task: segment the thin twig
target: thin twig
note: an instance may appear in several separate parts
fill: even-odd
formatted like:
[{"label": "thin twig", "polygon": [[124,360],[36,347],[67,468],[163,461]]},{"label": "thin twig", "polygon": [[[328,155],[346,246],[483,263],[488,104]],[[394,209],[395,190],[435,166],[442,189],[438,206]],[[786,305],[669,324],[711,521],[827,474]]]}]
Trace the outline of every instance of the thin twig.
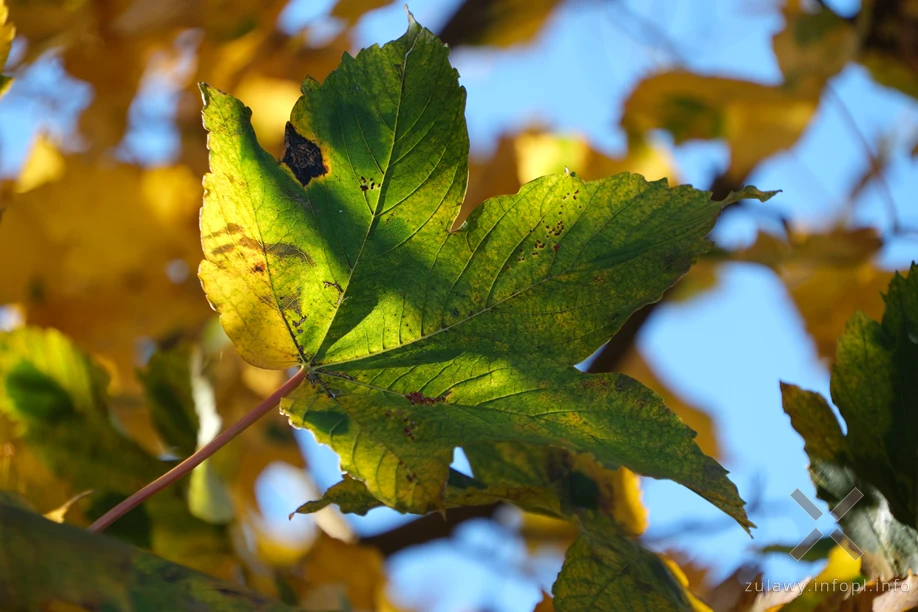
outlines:
[{"label": "thin twig", "polygon": [[299,385],[306,375],[306,369],[301,369],[266,399],[226,430],[186,459],[154,481],[133,494],[110,510],[88,527],[88,531],[98,533],[158,492],[179,480],[275,407],[281,399]]},{"label": "thin twig", "polygon": [[899,221],[897,209],[893,195],[885,176],[883,164],[873,151],[870,144],[858,126],[852,114],[842,99],[835,91],[831,84],[827,84],[825,90],[835,102],[843,118],[860,142],[869,161],[872,170],[875,174],[890,216],[892,233],[899,233]]}]

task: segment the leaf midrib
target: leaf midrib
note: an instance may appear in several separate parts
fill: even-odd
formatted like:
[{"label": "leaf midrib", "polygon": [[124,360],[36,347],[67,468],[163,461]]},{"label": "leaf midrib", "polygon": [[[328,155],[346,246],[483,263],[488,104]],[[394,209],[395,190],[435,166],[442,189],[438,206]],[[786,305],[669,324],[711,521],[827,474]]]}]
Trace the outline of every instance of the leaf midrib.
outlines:
[{"label": "leaf midrib", "polygon": [[[391,177],[390,171],[393,167],[392,156],[398,137],[398,129],[402,103],[404,98],[407,69],[407,60],[420,38],[423,31],[419,30],[410,47],[403,57],[402,68],[399,74],[400,91],[396,107],[395,120],[392,132],[392,140],[380,190],[380,196],[377,200],[376,206],[354,262],[350,269],[347,281],[338,300],[338,306],[330,320],[314,354],[308,361],[307,366],[312,372],[315,368],[315,359],[317,355],[323,354],[327,347],[328,334],[332,327],[339,311],[347,296],[354,273],[357,268],[366,245],[381,216],[380,212],[384,202],[383,194],[387,192]],[[302,350],[299,346],[295,336],[291,337],[302,355]]]}]

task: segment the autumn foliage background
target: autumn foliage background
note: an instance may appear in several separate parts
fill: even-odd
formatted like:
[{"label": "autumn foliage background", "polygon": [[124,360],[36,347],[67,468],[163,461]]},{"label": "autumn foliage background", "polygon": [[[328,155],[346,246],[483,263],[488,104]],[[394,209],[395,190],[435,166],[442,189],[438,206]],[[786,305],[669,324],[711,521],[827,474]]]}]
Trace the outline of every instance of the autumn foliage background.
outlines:
[{"label": "autumn foliage background", "polygon": [[[719,248],[695,267],[662,301],[639,312],[583,368],[627,373],[655,389],[697,434],[700,447],[728,467],[760,528],[751,542],[736,525],[672,483],[644,482],[643,505],[636,489],[620,501],[646,531],[644,542],[679,564],[694,592],[711,604],[735,601],[743,584],[763,568],[769,576],[796,580],[821,568],[763,550],[769,544],[796,544],[813,526],[787,495],[796,488],[812,494],[801,443],[781,411],[779,378],[824,391],[837,340],[854,311],[882,316],[880,292],[917,252],[918,220],[913,194],[918,187],[918,6],[908,0],[711,2],[704,10],[683,2],[456,0],[412,3],[412,12],[448,44],[469,96],[468,115],[473,155],[465,212],[490,196],[515,192],[527,180],[568,167],[589,181],[625,170],[711,190],[719,198],[747,183],[784,192],[771,202],[736,205],[724,214],[713,236]],[[197,82],[205,81],[248,104],[261,145],[279,157],[287,118],[305,74],[322,80],[348,52],[398,36],[405,27],[402,7],[372,0],[249,2],[245,0],[36,2],[7,0],[16,35],[4,73],[16,78],[0,104],[0,320],[6,329],[26,324],[57,328],[104,365],[109,375],[111,426],[154,455],[192,453],[198,439],[161,434],[165,401],[146,380],[167,380],[174,363],[195,363],[212,387],[217,428],[235,421],[283,382],[283,375],[244,364],[221,333],[195,274],[202,256],[198,222],[207,157]],[[163,556],[312,609],[326,609],[344,591],[356,609],[529,610],[549,588],[573,533],[566,525],[492,506],[420,519],[375,510],[368,519],[345,519],[333,509],[288,522],[286,515],[338,479],[335,458],[273,413],[219,453],[201,480],[203,512],[217,528],[188,529],[141,543]],[[0,414],[0,489],[21,494],[40,512],[50,512],[89,488],[127,495],[146,481],[139,473],[104,483],[92,464],[77,467],[69,479],[48,470],[39,449]],[[65,521],[85,526],[97,513],[92,494],[70,506]],[[92,431],[110,425],[86,423],[87,444],[102,445],[113,437]]]}]

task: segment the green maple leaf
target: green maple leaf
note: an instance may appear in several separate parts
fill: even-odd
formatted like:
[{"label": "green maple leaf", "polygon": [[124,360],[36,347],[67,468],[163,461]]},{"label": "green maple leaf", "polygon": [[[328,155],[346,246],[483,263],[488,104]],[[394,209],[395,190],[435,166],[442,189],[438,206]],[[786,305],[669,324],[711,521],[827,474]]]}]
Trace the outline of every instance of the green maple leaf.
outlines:
[{"label": "green maple leaf", "polygon": [[199,273],[206,292],[241,355],[252,363],[267,368],[305,367],[309,378],[281,404],[293,425],[307,428],[339,454],[343,468],[386,505],[418,514],[446,506],[445,489],[454,448],[511,441],[588,453],[606,469],[626,466],[644,475],[675,480],[699,493],[748,528],[743,503],[723,468],[695,445],[694,434],[653,392],[624,375],[582,373],[574,368],[613,335],[632,312],[660,297],[710,245],[705,239],[724,205],[744,197],[770,197],[750,187],[722,202],[711,201],[709,193],[622,174],[588,184],[572,173],[543,177],[524,186],[518,194],[490,199],[475,210],[461,231],[449,232],[466,190],[468,141],[464,115],[465,94],[443,44],[411,19],[407,33],[396,41],[349,56],[322,84],[307,78],[286,131],[286,153],[279,163],[259,147],[250,123],[250,111],[234,98],[202,84],[211,164],[201,221],[205,258]]},{"label": "green maple leaf", "polygon": [[875,322],[859,311],[852,317],[838,343],[837,360],[832,369],[831,386],[832,398],[847,426],[847,434],[843,432],[827,401],[817,393],[782,383],[783,406],[794,428],[804,438],[806,451],[811,461],[810,472],[819,496],[833,507],[844,499],[856,488],[865,496],[844,515],[841,523],[847,536],[865,553],[865,572],[869,577],[902,575],[918,568],[918,473],[916,468],[918,411],[918,265],[913,263],[907,276],[896,274],[890,283],[882,322]]}]

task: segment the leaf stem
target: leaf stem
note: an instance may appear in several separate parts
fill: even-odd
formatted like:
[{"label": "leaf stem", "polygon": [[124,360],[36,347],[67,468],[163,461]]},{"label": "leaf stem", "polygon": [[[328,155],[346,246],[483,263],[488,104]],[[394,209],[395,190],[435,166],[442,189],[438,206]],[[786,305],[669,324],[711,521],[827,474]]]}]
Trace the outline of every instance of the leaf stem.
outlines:
[{"label": "leaf stem", "polygon": [[90,525],[87,530],[93,533],[99,533],[130,511],[157,493],[180,479],[266,414],[284,397],[297,387],[306,375],[306,369],[301,369],[273,393],[234,424],[180,463],[160,477],[133,494],[110,510]]}]

